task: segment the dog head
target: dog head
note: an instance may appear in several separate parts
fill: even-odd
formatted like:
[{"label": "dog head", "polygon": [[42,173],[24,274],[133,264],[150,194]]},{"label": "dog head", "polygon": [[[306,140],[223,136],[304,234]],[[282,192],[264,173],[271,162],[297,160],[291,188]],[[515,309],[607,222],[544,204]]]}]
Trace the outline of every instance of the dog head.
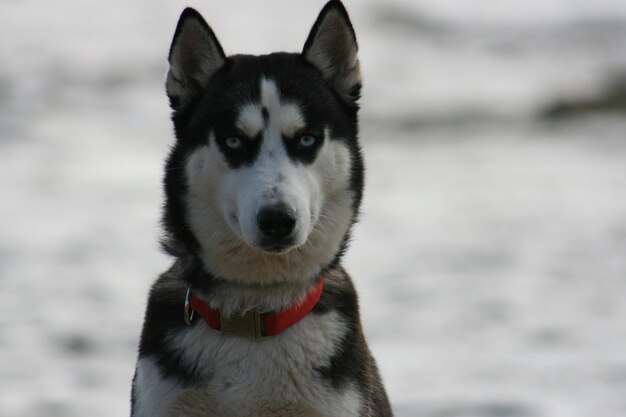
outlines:
[{"label": "dog head", "polygon": [[165,179],[166,201],[164,218],[167,245],[198,254],[208,272],[221,279],[252,283],[269,283],[309,279],[337,260],[343,251],[351,225],[356,217],[362,194],[363,168],[357,137],[357,105],[361,84],[356,38],[346,11],[340,1],[332,0],[323,9],[314,25],[300,54],[278,53],[260,56],[240,55],[226,56],[213,31],[194,9],[186,9],[181,15],[169,54],[169,69],[166,86],[173,112],[176,141],[167,163]]}]

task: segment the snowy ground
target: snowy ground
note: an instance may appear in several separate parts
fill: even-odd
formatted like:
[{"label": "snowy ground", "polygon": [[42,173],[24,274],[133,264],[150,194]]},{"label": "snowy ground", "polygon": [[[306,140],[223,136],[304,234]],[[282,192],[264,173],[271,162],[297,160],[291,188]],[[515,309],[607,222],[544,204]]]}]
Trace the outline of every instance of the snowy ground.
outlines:
[{"label": "snowy ground", "polygon": [[[626,2],[605,0],[459,1],[347,1],[359,38],[365,78],[362,135],[368,166],[367,190],[362,219],[345,262],[360,289],[365,326],[398,417],[622,417],[626,411],[626,118],[609,110],[555,121],[540,116],[557,101],[595,98],[611,80],[626,73]],[[161,165],[172,136],[164,91],[165,56],[178,15],[186,3],[179,1],[26,1],[0,3],[0,192],[0,417],[125,415],[147,288],[170,261],[157,250]],[[214,28],[228,53],[299,50],[322,3],[239,1],[194,3]]]}]

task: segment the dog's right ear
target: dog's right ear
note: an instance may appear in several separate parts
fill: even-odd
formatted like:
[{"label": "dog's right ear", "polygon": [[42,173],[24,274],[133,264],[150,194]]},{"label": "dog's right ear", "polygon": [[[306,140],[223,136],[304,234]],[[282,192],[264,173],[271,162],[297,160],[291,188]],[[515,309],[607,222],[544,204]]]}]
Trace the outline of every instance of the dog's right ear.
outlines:
[{"label": "dog's right ear", "polygon": [[169,52],[168,61],[170,65],[166,83],[166,89],[172,109],[178,109],[193,100],[207,84],[210,79],[225,62],[225,54],[214,33],[199,13],[191,8],[186,8],[180,16]]}]

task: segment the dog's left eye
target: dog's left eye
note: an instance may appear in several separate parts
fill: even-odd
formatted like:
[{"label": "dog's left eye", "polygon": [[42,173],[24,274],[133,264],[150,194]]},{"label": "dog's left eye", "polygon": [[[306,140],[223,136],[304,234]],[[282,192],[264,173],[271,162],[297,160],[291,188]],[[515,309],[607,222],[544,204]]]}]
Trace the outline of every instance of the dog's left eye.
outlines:
[{"label": "dog's left eye", "polygon": [[233,136],[234,137],[229,137],[225,139],[224,143],[225,143],[227,147],[234,150],[239,149],[242,147],[242,141],[239,137]]},{"label": "dog's left eye", "polygon": [[309,135],[305,135],[300,138],[299,143],[300,146],[306,148],[311,147],[315,144],[317,139],[314,137]]}]

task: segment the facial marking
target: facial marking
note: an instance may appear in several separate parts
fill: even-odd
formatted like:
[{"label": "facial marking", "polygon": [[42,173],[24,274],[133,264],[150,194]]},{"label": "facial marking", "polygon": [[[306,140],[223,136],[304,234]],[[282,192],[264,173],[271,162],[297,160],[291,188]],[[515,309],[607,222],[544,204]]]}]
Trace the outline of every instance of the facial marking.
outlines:
[{"label": "facial marking", "polygon": [[258,104],[246,104],[241,110],[236,122],[236,128],[246,135],[249,138],[255,138],[266,126],[267,122],[262,110]]},{"label": "facial marking", "polygon": [[250,139],[256,139],[262,132],[266,143],[284,137],[292,137],[299,131],[305,128],[305,121],[299,107],[294,103],[281,101],[280,92],[275,82],[264,77],[261,81],[260,89],[261,93],[260,102],[246,104],[240,110],[234,127]]},{"label": "facial marking", "polygon": [[262,111],[262,115],[264,123],[264,127],[268,127],[267,126],[269,122],[269,112],[267,108],[263,106]]},{"label": "facial marking", "polygon": [[[274,81],[265,78],[261,80],[261,97],[262,111],[267,110],[267,123],[265,131],[274,137],[279,136],[284,136],[288,137],[292,136],[298,131],[305,128],[305,123],[304,118],[299,108],[295,103],[285,102],[281,101],[280,93],[276,84]],[[260,116],[265,118],[265,112]]]}]

